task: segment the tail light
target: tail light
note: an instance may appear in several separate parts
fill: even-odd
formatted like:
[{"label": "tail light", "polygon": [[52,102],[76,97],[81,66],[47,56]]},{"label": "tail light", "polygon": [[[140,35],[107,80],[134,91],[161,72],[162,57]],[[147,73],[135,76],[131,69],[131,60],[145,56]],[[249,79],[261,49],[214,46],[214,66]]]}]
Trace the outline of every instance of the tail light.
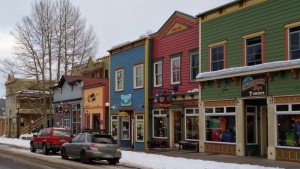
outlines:
[{"label": "tail light", "polygon": [[90,147],[91,150],[98,151],[97,145],[95,144],[91,144]]},{"label": "tail light", "polygon": [[117,148],[117,151],[121,152],[119,151],[121,151],[121,147],[119,145]]}]

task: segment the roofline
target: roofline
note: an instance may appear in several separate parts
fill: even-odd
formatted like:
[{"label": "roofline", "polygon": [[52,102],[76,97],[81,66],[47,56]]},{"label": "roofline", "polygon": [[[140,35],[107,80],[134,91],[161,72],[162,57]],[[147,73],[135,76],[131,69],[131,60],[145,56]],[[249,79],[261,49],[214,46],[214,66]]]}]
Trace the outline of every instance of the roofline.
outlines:
[{"label": "roofline", "polygon": [[190,19],[197,21],[198,21],[197,18],[197,17],[178,11],[175,11],[160,28],[157,32],[154,33],[149,35],[151,37],[156,36],[156,34],[158,34],[166,25],[176,14],[178,14]]},{"label": "roofline", "polygon": [[231,2],[225,4],[212,9],[211,9],[207,11],[205,11],[196,15],[197,18],[201,17],[203,15],[211,12],[217,10],[226,6],[228,6],[240,1],[243,1],[241,0],[235,0]]},{"label": "roofline", "polygon": [[112,47],[111,49],[107,50],[109,53],[114,50],[121,48],[128,45],[133,44],[140,41],[145,41],[146,39],[150,39],[150,36],[147,37],[139,38],[135,40],[127,42],[124,42],[126,43],[119,45],[121,46],[117,45],[116,47]]}]

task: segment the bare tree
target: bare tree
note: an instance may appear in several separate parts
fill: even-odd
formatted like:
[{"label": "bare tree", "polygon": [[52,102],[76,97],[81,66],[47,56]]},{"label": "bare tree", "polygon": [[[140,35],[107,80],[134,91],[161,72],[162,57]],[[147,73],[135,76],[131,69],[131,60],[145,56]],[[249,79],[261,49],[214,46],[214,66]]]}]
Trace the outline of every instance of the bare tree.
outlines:
[{"label": "bare tree", "polygon": [[[95,55],[98,44],[96,33],[92,26],[86,27],[86,20],[81,16],[79,8],[72,5],[71,0],[66,0],[62,1],[58,0],[37,0],[32,3],[32,9],[30,15],[22,18],[20,22],[16,23],[16,27],[11,33],[14,38],[16,44],[14,50],[15,55],[17,56],[15,61],[9,60],[1,60],[0,63],[4,73],[12,73],[15,75],[28,78],[35,78],[38,83],[42,86],[43,107],[46,105],[46,92],[50,83],[54,80],[58,81],[61,75],[62,69],[64,74],[69,74],[75,63],[80,64],[87,58]],[[46,118],[44,121],[44,126],[46,126]],[[42,110],[44,114],[46,112]]]}]

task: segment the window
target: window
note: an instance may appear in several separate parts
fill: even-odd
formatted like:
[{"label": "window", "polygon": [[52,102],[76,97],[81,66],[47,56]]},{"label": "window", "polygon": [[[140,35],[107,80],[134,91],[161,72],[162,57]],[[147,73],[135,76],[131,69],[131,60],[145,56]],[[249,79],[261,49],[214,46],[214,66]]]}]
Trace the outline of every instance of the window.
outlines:
[{"label": "window", "polygon": [[161,110],[153,110],[153,124],[154,138],[167,138],[168,134],[168,118],[165,110],[159,109]]},{"label": "window", "polygon": [[72,132],[75,133],[75,134],[80,132],[81,130],[81,115],[80,104],[72,104],[71,108],[72,106]]},{"label": "window", "polygon": [[122,140],[129,140],[129,136],[130,138],[129,133],[130,130],[129,125],[129,117],[127,116],[128,117],[123,117],[122,120]]},{"label": "window", "polygon": [[247,39],[246,40],[246,65],[249,66],[255,65],[262,64],[262,43],[261,36],[256,36],[258,37],[254,37]]},{"label": "window", "polygon": [[185,123],[186,129],[185,127],[186,140],[199,140],[199,112],[197,108],[187,108],[189,109],[185,109]]},{"label": "window", "polygon": [[142,88],[143,86],[143,65],[138,65],[134,66],[134,88]]},{"label": "window", "polygon": [[171,84],[179,84],[180,82],[180,63],[181,65],[180,61],[180,57],[175,57],[171,59]]},{"label": "window", "polygon": [[191,53],[190,56],[190,74],[191,78],[190,76],[191,81],[197,80],[196,79],[196,77],[199,73],[199,53],[197,52],[193,52],[195,53]]},{"label": "window", "polygon": [[104,77],[106,80],[109,76],[108,73],[108,69],[105,69],[104,72]]},{"label": "window", "polygon": [[290,44],[289,48],[290,54],[290,58],[291,60],[295,59],[299,59],[300,57],[300,26],[296,26],[298,27],[293,27],[289,29],[290,35],[290,39],[289,44]]},{"label": "window", "polygon": [[154,65],[154,87],[162,86],[162,61],[158,61],[160,62],[155,62]]},{"label": "window", "polygon": [[123,85],[124,87],[123,83],[124,83],[123,81],[124,77],[123,73],[124,75],[124,70],[122,69],[120,70],[116,70],[115,73],[115,91],[122,91],[123,89]]},{"label": "window", "polygon": [[136,128],[137,126],[136,131],[136,138],[137,142],[143,142],[144,140],[144,116],[142,115],[137,115],[136,118]]},{"label": "window", "polygon": [[236,130],[235,128],[236,124],[235,113],[235,107],[208,107],[206,108],[205,109],[206,131],[206,141],[218,142],[229,143],[235,143],[236,141]]},{"label": "window", "polygon": [[277,116],[277,146],[294,147],[300,147],[300,105],[299,103],[297,104],[287,104],[275,105],[275,108]]},{"label": "window", "polygon": [[246,126],[247,133],[247,143],[250,144],[257,144],[257,108],[254,106],[248,106],[246,107],[247,117],[247,123],[246,121],[247,127]]},{"label": "window", "polygon": [[220,45],[211,47],[211,71],[215,71],[224,69],[224,44]]},{"label": "window", "polygon": [[111,129],[112,137],[116,140],[118,140],[118,119],[116,115],[112,116],[111,117]]}]

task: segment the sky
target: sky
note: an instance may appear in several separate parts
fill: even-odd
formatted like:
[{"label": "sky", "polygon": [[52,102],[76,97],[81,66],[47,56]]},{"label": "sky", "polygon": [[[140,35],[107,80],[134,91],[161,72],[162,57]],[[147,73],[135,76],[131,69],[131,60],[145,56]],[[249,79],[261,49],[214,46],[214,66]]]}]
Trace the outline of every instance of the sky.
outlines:
[{"label": "sky", "polygon": [[[108,55],[107,49],[108,50],[117,45],[128,41],[132,41],[138,39],[140,35],[150,31],[153,33],[157,32],[175,11],[179,11],[194,16],[198,14],[233,1],[233,0],[164,0],[72,0],[73,4],[79,7],[82,15],[87,21],[87,25],[92,25],[95,29],[97,33],[99,41],[98,51],[95,57],[98,58]],[[10,33],[15,28],[15,24],[20,21],[22,17],[30,15],[31,9],[31,3],[35,0],[0,0],[0,59],[7,57],[11,57],[13,52],[14,41]],[[0,75],[0,97],[3,97],[5,92],[4,85],[5,80],[4,75]]]},{"label": "sky", "polygon": [[[160,169],[194,169],[198,168],[213,169],[275,169],[275,168],[265,167],[256,165],[242,164],[227,163],[210,161],[200,160],[188,159],[176,157],[172,157],[161,155],[151,154],[147,153],[139,152],[126,151],[122,150],[122,157],[120,160],[121,165],[129,166],[132,168],[137,168]],[[7,138],[0,135],[0,143],[9,144],[16,146],[19,146],[24,148],[28,148],[28,150],[23,150],[12,148],[11,151],[16,151],[20,153],[26,153],[39,156],[30,152],[29,148],[30,146],[30,140],[26,140],[14,138]],[[62,158],[58,155],[56,156],[49,156],[49,158]],[[27,134],[22,136],[28,136]],[[45,155],[38,155],[43,156]]]}]

